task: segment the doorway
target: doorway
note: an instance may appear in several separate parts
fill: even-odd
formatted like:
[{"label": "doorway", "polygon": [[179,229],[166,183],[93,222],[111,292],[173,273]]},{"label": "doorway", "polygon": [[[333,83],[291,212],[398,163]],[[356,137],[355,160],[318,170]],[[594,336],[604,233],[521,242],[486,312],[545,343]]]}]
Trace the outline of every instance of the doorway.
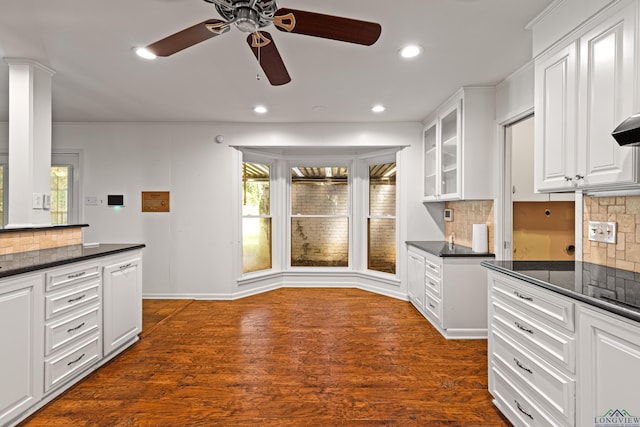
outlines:
[{"label": "doorway", "polygon": [[535,193],[534,188],[534,116],[530,115],[504,127],[505,154],[504,195],[504,258],[516,260],[575,260],[575,193]]}]

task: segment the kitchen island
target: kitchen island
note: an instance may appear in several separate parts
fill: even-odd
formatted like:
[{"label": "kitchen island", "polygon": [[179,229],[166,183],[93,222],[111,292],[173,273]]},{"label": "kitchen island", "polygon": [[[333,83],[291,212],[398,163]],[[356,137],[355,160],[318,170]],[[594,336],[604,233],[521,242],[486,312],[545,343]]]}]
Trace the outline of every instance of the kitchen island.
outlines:
[{"label": "kitchen island", "polygon": [[141,329],[142,319],[142,250],[145,244],[103,244],[86,247],[80,244],[0,255],[0,341],[3,349],[0,354],[0,425],[14,425],[52,400],[64,391],[136,342]]},{"label": "kitchen island", "polygon": [[[481,264],[488,269],[489,304],[489,389],[496,405],[514,425],[596,426],[624,416],[637,417],[640,412],[640,403],[637,398],[637,385],[640,381],[640,274],[633,272],[589,263],[569,261],[486,261]],[[636,423],[627,425],[640,425],[640,418],[634,418]]]}]

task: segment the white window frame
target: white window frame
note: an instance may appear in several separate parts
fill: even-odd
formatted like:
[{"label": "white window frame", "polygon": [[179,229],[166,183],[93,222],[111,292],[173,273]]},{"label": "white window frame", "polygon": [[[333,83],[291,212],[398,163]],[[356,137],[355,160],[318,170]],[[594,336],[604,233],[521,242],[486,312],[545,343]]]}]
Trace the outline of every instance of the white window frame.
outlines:
[{"label": "white window frame", "polygon": [[[400,239],[399,209],[400,195],[400,181],[399,179],[400,167],[397,150],[392,150],[369,156],[359,158],[360,173],[359,176],[361,184],[358,189],[361,196],[359,202],[361,210],[358,217],[361,218],[359,243],[361,247],[359,260],[362,267],[362,271],[366,271],[370,275],[388,278],[390,277],[399,278],[400,268],[399,264],[400,256],[399,248],[401,244]],[[370,217],[369,212],[369,166],[378,164],[391,163],[396,162],[396,198],[395,217],[396,253],[396,270],[395,274],[387,273],[369,269],[368,266],[368,239],[367,222]],[[372,218],[387,218],[389,217],[376,216]]]},{"label": "white window frame", "polygon": [[[286,212],[284,216],[286,220],[287,239],[285,243],[286,249],[285,269],[289,271],[311,271],[315,272],[350,271],[354,269],[354,237],[353,207],[354,203],[353,198],[354,193],[353,189],[355,166],[355,159],[351,159],[345,160],[345,157],[329,156],[323,156],[313,160],[309,160],[309,155],[302,158],[288,157],[284,163],[286,166],[287,194]],[[291,265],[291,259],[292,219],[298,217],[323,217],[314,215],[292,215],[292,180],[291,169],[294,167],[344,167],[348,168],[348,214],[343,216],[326,216],[331,218],[338,217],[347,217],[349,226],[348,237],[348,265],[345,267],[320,267],[314,266],[304,267]]]},{"label": "white window frame", "polygon": [[[243,235],[242,224],[245,217],[242,213],[242,176],[240,176],[240,181],[239,210],[240,214],[239,235],[240,240],[239,257],[239,277],[243,279],[268,274],[280,269],[281,258],[277,249],[277,244],[276,240],[280,240],[277,236],[281,235],[281,226],[275,215],[277,211],[275,203],[279,203],[280,197],[276,192],[277,181],[278,171],[277,159],[268,156],[264,156],[254,153],[242,152],[240,158],[240,171],[242,174],[242,165],[246,162],[262,164],[269,166],[270,204],[271,232],[271,268],[267,269],[244,273],[243,268],[242,250],[243,244],[242,237]],[[247,218],[267,218],[264,215],[254,216],[252,215]]]},{"label": "white window frame", "polygon": [[51,159],[51,167],[69,167],[71,172],[68,199],[69,207],[67,220],[68,224],[79,224],[81,221],[80,209],[81,203],[80,184],[81,180],[81,152],[77,150],[59,150],[53,149]]},{"label": "white window frame", "polygon": [[2,195],[4,204],[4,208],[1,219],[2,223],[0,228],[4,228],[8,222],[8,179],[9,173],[8,154],[2,153],[0,156],[0,166],[4,167],[3,180],[3,186]]}]

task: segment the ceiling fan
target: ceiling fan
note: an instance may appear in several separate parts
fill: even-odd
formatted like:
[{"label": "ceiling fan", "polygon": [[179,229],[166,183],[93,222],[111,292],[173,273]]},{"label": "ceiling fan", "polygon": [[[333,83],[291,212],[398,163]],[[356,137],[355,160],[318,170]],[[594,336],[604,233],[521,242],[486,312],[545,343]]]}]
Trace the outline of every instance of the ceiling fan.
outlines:
[{"label": "ceiling fan", "polygon": [[277,7],[276,0],[203,0],[214,5],[223,20],[210,19],[192,26],[151,44],[145,48],[156,56],[166,57],[201,42],[228,32],[233,24],[241,31],[248,33],[247,42],[253,52],[269,82],[275,86],[289,83],[291,79],[271,35],[262,29],[272,24],[280,31],[306,35],[369,46],[377,41],[381,33],[381,26],[376,23],[299,10]]}]

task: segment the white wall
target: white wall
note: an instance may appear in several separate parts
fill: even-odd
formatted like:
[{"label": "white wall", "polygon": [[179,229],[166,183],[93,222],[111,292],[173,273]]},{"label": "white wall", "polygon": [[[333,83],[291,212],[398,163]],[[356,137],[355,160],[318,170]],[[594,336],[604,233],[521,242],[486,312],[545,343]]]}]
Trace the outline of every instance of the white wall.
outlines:
[{"label": "white wall", "polygon": [[[222,298],[237,291],[233,272],[234,234],[235,209],[232,202],[237,189],[231,184],[238,152],[228,145],[303,146],[374,146],[407,145],[400,155],[404,167],[400,199],[401,240],[442,240],[442,231],[421,202],[421,127],[420,123],[338,124],[234,124],[90,123],[72,124],[56,123],[53,128],[53,149],[82,149],[82,196],[97,196],[102,205],[81,207],[84,213],[83,221],[91,226],[84,229],[85,242],[142,242],[148,246],[144,251],[145,263],[143,292],[147,295],[185,295]],[[141,191],[171,191],[171,213],[141,213]],[[106,207],[106,194],[122,194],[126,196],[126,207],[118,210]],[[404,278],[404,247],[400,247],[399,274]],[[224,144],[214,143],[214,137],[220,134],[224,136]],[[0,144],[4,143],[6,128],[0,127]]]}]

